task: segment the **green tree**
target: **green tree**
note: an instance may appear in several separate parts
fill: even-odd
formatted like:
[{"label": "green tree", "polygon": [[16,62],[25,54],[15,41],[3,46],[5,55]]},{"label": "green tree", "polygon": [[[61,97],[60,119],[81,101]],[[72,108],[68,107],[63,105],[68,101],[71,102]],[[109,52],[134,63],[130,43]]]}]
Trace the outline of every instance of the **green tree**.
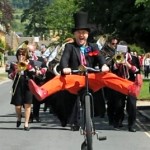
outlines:
[{"label": "green tree", "polygon": [[150,7],[150,0],[136,0],[135,3],[136,6],[144,5],[144,7]]},{"label": "green tree", "polygon": [[[66,36],[72,36],[69,34],[71,30],[71,29],[73,26],[73,14],[79,10],[80,8],[76,0],[54,0],[52,4],[47,7],[46,8],[46,22],[49,29],[54,30],[62,30],[63,34],[62,32],[62,40],[66,38]],[[64,33],[69,33],[67,35]]]},{"label": "green tree", "polygon": [[9,22],[10,23],[13,19],[13,15],[14,11],[12,7],[12,5],[11,5],[9,0],[1,0],[0,3],[0,11],[2,15],[1,16],[1,23],[5,24]]},{"label": "green tree", "polygon": [[118,0],[104,0],[106,1],[98,0],[100,1],[94,0],[84,0],[85,2],[84,10],[88,10],[89,14],[89,21],[93,24],[95,25],[95,30],[99,31],[98,33],[112,34],[117,35],[121,40],[125,40],[129,43],[131,44],[136,43],[142,47],[150,47],[149,41],[148,41],[150,37],[150,16],[149,18],[150,10],[149,8],[150,4],[150,0],[136,0],[138,1],[132,0],[126,0],[122,1]]},{"label": "green tree", "polygon": [[22,15],[21,18],[21,22],[25,22],[26,23],[25,28],[25,34],[28,35],[41,35],[41,36],[45,33],[47,32],[47,26],[45,20],[45,15],[46,15],[45,11],[45,7],[47,7],[47,5],[50,5],[50,1],[48,0],[32,0],[30,3],[30,4],[29,8],[28,8],[24,10]]},{"label": "green tree", "polygon": [[47,33],[48,34],[50,29],[55,30],[61,30],[62,32],[64,31],[65,33],[69,31],[73,25],[73,21],[72,17],[73,13],[74,13],[79,10],[78,0],[56,0],[52,1],[48,0],[32,0],[28,9],[25,9],[21,17],[21,22],[27,23],[25,29],[25,33],[28,35],[42,35]]},{"label": "green tree", "polygon": [[14,8],[21,9],[27,8],[29,6],[30,0],[9,0],[11,4],[12,4]]},{"label": "green tree", "polygon": [[24,10],[21,21],[26,23],[26,34],[35,35],[37,34],[40,35],[44,33],[48,33],[49,29],[66,31],[70,31],[73,25],[72,14],[80,9],[89,12],[89,22],[92,26],[92,31],[96,34],[112,34],[117,35],[121,40],[125,40],[129,43],[138,45],[146,49],[150,48],[149,37],[150,39],[150,8],[149,10],[150,4],[150,0],[122,0],[124,1],[116,0],[29,0],[25,1],[21,0],[10,0],[17,3],[20,5],[27,2],[31,2],[30,3],[29,7]]},{"label": "green tree", "polygon": [[136,0],[135,2],[135,6],[138,8],[142,8],[142,12],[141,10],[138,14],[140,19],[139,23],[139,27],[141,32],[139,37],[138,38],[138,39],[144,47],[146,50],[146,52],[148,52],[150,48],[149,37],[150,39],[150,0]]}]

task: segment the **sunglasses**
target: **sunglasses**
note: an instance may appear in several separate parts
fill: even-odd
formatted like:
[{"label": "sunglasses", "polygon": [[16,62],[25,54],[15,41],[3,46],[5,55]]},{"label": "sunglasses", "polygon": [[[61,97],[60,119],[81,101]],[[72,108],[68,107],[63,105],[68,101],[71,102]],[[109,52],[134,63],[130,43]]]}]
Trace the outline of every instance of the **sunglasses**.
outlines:
[{"label": "sunglasses", "polygon": [[25,54],[24,53],[20,53],[17,55],[22,56],[20,55],[25,56]]},{"label": "sunglasses", "polygon": [[112,45],[116,45],[118,43],[111,43]]}]

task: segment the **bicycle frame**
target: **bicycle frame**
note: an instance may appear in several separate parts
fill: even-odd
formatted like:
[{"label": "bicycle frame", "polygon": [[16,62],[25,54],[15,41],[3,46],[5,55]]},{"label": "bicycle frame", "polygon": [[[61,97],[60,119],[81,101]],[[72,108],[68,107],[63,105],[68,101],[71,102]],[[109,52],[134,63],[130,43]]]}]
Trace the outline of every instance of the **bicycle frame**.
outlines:
[{"label": "bicycle frame", "polygon": [[94,134],[95,130],[95,128],[94,128],[92,119],[94,114],[93,100],[93,96],[92,95],[89,91],[88,73],[88,70],[86,70],[84,74],[85,76],[85,90],[83,94],[82,101],[82,107],[83,113],[82,111],[83,123],[83,129],[82,127],[83,132],[82,134],[84,135],[86,147],[87,147],[87,150],[92,150],[93,148],[93,144],[92,135]]},{"label": "bicycle frame", "polygon": [[94,108],[93,97],[89,90],[89,85],[88,76],[89,70],[93,72],[100,72],[100,70],[95,69],[88,67],[83,66],[79,66],[79,70],[73,72],[80,72],[84,74],[85,78],[85,89],[82,95],[81,104],[82,102],[82,119],[83,123],[82,121],[83,126],[80,127],[80,131],[81,135],[84,135],[85,140],[82,144],[81,146],[81,150],[85,150],[83,149],[89,150],[93,150],[93,141],[92,136],[96,134],[97,135],[97,139],[102,140],[106,140],[106,139],[105,135],[104,137],[98,137],[98,133],[95,131],[95,127],[92,119],[94,116]]}]

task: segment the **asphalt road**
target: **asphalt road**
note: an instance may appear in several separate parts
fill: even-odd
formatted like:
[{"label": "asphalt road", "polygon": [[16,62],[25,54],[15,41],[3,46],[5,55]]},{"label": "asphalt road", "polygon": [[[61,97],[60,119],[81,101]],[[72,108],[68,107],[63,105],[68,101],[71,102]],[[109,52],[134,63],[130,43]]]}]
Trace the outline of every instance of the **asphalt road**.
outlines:
[{"label": "asphalt road", "polygon": [[[65,128],[61,127],[60,123],[56,116],[48,112],[43,112],[43,105],[41,105],[40,115],[42,120],[41,124],[35,122],[30,124],[31,131],[24,131],[23,129],[24,117],[22,120],[22,124],[20,128],[16,130],[16,117],[14,107],[13,105],[10,105],[10,100],[11,96],[10,91],[12,82],[11,81],[7,82],[0,83],[0,90],[1,88],[0,97],[1,102],[0,107],[0,150],[80,150],[81,144],[83,141],[83,137],[78,130],[75,132],[71,131],[69,126]],[[127,127],[127,118],[125,118],[124,123],[124,127],[119,130],[115,130],[112,126],[108,126],[108,122],[107,117],[103,118],[98,117],[94,118],[97,132],[99,130],[99,134],[103,136],[107,136],[107,141],[98,141],[94,135],[93,140],[93,150],[101,150],[99,149],[108,150],[150,150],[150,129],[146,130],[143,127],[146,121],[144,117],[137,113],[137,120],[136,127],[137,131],[136,133],[128,132]],[[146,123],[149,124],[149,122]]]}]

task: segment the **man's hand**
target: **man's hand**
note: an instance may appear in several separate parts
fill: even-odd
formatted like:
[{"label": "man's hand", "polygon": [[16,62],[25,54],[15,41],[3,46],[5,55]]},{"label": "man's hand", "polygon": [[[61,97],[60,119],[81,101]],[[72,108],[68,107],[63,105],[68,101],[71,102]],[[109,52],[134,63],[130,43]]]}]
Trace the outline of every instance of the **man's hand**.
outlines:
[{"label": "man's hand", "polygon": [[67,75],[70,74],[71,74],[71,68],[64,68],[63,71],[63,73]]},{"label": "man's hand", "polygon": [[101,71],[103,72],[105,72],[109,71],[109,67],[105,64],[101,67]]}]

